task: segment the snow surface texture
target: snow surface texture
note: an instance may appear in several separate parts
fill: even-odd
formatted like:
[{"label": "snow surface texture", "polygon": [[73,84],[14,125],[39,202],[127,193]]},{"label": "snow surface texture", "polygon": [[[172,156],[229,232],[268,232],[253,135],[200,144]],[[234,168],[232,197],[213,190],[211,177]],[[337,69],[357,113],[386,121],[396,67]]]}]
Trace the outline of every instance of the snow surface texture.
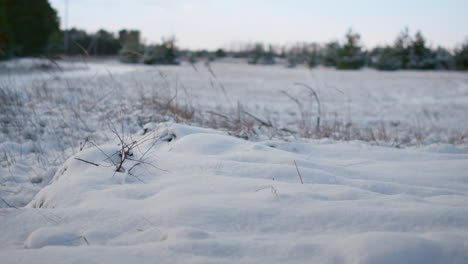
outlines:
[{"label": "snow surface texture", "polygon": [[[123,172],[115,172],[109,159],[119,148],[116,141],[86,149],[67,160],[54,176],[51,184],[41,190],[25,208],[1,209],[0,263],[370,263],[466,263],[468,256],[468,154],[452,146],[433,146],[416,149],[399,149],[373,146],[360,142],[335,142],[328,140],[298,140],[291,142],[272,140],[252,142],[233,137],[218,131],[162,122],[132,136],[136,140],[141,137],[152,138],[134,150],[132,160],[137,160],[149,149],[147,163],[136,166],[137,161],[126,161]],[[304,185],[300,180],[294,161],[298,166]],[[81,160],[100,164],[95,166]]]},{"label": "snow surface texture", "polygon": [[[425,147],[431,144],[436,148],[441,144],[453,144],[462,152],[468,149],[468,75],[460,72],[407,71],[379,72],[373,70],[343,71],[321,68],[311,70],[301,67],[286,69],[284,65],[262,66],[247,65],[245,61],[222,60],[207,64],[168,66],[125,65],[113,60],[96,60],[87,58],[71,61],[52,61],[41,59],[24,59],[0,62],[0,195],[10,206],[24,207],[40,189],[47,185],[59,166],[84,145],[105,143],[110,140],[109,123],[124,127],[126,133],[134,133],[150,122],[172,121],[220,129],[254,140],[277,138],[292,140],[303,137],[319,138],[326,137],[337,140],[363,140],[379,145],[401,147]],[[308,89],[295,83],[303,83],[315,89],[321,102],[321,133],[314,133],[318,108]],[[249,113],[271,124],[270,129],[243,112]],[[284,133],[278,128],[286,128],[296,133]],[[299,99],[300,105],[283,93]],[[5,202],[0,201],[0,207],[9,207]]]}]

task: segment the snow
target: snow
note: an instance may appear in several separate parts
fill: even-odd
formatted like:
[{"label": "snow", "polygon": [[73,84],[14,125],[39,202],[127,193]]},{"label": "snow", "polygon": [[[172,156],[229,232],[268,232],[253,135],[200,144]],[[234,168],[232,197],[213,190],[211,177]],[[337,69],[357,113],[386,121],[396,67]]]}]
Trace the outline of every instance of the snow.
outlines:
[{"label": "snow", "polygon": [[[98,148],[91,147],[68,159],[56,173],[50,185],[43,188],[25,208],[2,209],[2,235],[0,242],[2,263],[45,263],[68,262],[127,263],[131,261],[145,263],[290,263],[464,263],[468,257],[468,153],[425,149],[399,149],[373,146],[360,142],[323,142],[315,140],[301,140],[290,142],[272,140],[253,142],[233,137],[218,131],[171,123],[163,123],[152,127],[151,139],[135,149],[135,160],[151,147],[151,165],[136,166],[135,177],[127,172],[135,161],[124,163],[125,172],[116,172],[106,158],[118,150],[117,142],[110,142]],[[300,183],[293,161],[297,164],[305,184]],[[102,164],[95,167],[76,158]],[[131,138],[143,137],[140,132]],[[167,140],[167,135],[173,135],[173,140]]]},{"label": "snow", "polygon": [[0,62],[0,73],[18,74],[22,74],[31,75],[31,73],[40,73],[46,71],[55,71],[59,70],[61,71],[68,70],[66,71],[72,70],[85,69],[84,65],[81,63],[59,63],[53,59],[29,58],[21,58],[13,60],[5,61]]},{"label": "snow", "polygon": [[[0,134],[0,263],[363,263],[466,263],[468,256],[468,146],[467,138],[468,75],[455,72],[415,72],[338,71],[322,68],[311,71],[304,68],[288,69],[281,66],[252,66],[226,60],[206,66],[202,64],[152,67],[143,65],[122,65],[110,60],[59,62],[58,66],[47,60],[25,59],[0,63],[0,119],[2,126]],[[316,90],[322,104],[322,123],[349,122],[365,130],[383,125],[387,130],[376,131],[398,137],[408,136],[410,141],[394,143],[390,140],[358,141],[341,136],[315,139],[301,137],[301,133],[285,135],[259,125],[241,127],[239,131],[227,129],[208,129],[218,117],[207,114],[212,110],[229,118],[239,116],[244,110],[279,127],[300,130],[303,123],[310,128],[315,125],[316,107],[305,89],[293,83],[304,83]],[[128,141],[142,140],[120,172],[114,172],[120,143],[112,128]],[[186,106],[197,111],[197,119],[183,119],[180,112],[164,112],[152,106],[159,101],[143,101],[152,98],[174,100],[173,106]],[[304,114],[281,90],[304,100]],[[303,113],[308,120],[300,120]]]}]

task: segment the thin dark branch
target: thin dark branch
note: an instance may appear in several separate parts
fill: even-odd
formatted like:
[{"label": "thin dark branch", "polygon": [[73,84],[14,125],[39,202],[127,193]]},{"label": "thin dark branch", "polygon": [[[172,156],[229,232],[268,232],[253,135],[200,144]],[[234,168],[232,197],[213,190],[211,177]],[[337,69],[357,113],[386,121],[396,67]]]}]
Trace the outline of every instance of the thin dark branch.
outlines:
[{"label": "thin dark branch", "polygon": [[226,116],[222,114],[214,112],[215,111],[207,111],[208,114],[210,114],[218,116],[223,118],[227,120],[228,120],[230,119]]},{"label": "thin dark branch", "polygon": [[131,175],[133,175],[132,172],[133,169],[137,166],[143,164],[140,162],[135,163],[130,169],[129,169],[127,173]]},{"label": "thin dark branch", "polygon": [[81,236],[81,237],[89,247],[90,244],[85,236]]},{"label": "thin dark branch", "polygon": [[79,158],[74,157],[76,158],[74,159],[90,164],[96,166],[100,166],[102,165],[89,161]]},{"label": "thin dark branch", "polygon": [[261,119],[246,111],[243,111],[244,113],[254,119],[254,120],[267,127],[273,127],[273,125],[269,122],[267,122]]},{"label": "thin dark branch", "polygon": [[6,201],[2,198],[0,198],[1,201],[2,199],[3,203],[5,203],[8,207],[12,208],[19,209],[19,208],[13,205],[12,205]]},{"label": "thin dark branch", "polygon": [[110,161],[114,166],[118,165],[112,160],[112,157],[116,155],[117,154],[119,153],[117,152],[115,153],[110,156],[101,149],[98,145],[93,142],[90,143],[97,148],[105,157],[106,155],[106,159],[103,161],[110,160]]},{"label": "thin dark branch", "polygon": [[285,95],[290,99],[296,103],[300,109],[301,113],[302,111],[302,107],[303,109],[302,103],[295,97],[291,95],[287,92],[283,90],[281,91],[280,92]]},{"label": "thin dark branch", "polygon": [[127,158],[128,160],[141,163],[142,164],[150,166],[161,171],[166,172],[168,173],[169,171],[162,169],[158,167],[153,164],[140,159],[136,160],[135,159]]},{"label": "thin dark branch", "polygon": [[302,177],[297,165],[296,161],[294,159],[294,163],[299,177],[302,185],[303,183],[304,185]]}]

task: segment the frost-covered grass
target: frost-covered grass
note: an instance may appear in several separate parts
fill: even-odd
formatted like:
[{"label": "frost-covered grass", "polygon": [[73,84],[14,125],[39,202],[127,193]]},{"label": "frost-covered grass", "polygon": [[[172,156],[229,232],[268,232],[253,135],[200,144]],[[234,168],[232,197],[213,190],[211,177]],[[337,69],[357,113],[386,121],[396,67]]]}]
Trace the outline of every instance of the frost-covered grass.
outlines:
[{"label": "frost-covered grass", "polygon": [[[101,262],[129,262],[140,256],[146,256],[142,262],[159,259],[163,262],[231,262],[406,263],[462,263],[466,256],[467,188],[468,75],[455,72],[414,72],[338,71],[326,69],[287,69],[280,66],[254,66],[228,61],[192,65],[166,66],[123,65],[111,60],[80,60],[55,63],[42,60],[23,60],[0,63],[0,201],[2,224],[0,247],[0,258],[12,263],[20,261],[59,262],[69,258],[83,263],[88,254]],[[123,141],[132,146],[131,153],[117,170]],[[299,183],[298,169],[305,184]],[[316,126],[320,108],[320,124]]]},{"label": "frost-covered grass", "polygon": [[[339,71],[324,69],[309,70],[305,68],[287,69],[281,66],[251,66],[238,61],[225,61],[206,64],[155,67],[139,65],[123,65],[111,60],[77,59],[67,62],[56,62],[38,59],[25,59],[0,63],[0,86],[0,163],[2,196],[16,206],[25,205],[37,191],[47,184],[57,167],[66,159],[81,148],[105,142],[114,137],[109,128],[113,126],[122,127],[126,133],[134,133],[150,122],[173,121],[220,129],[237,136],[254,140],[272,138],[291,140],[302,138],[329,138],[339,140],[363,140],[375,144],[399,147],[446,143],[466,146],[468,126],[468,97],[467,76],[461,73],[447,72],[411,72]],[[316,126],[320,116],[320,127]]]}]

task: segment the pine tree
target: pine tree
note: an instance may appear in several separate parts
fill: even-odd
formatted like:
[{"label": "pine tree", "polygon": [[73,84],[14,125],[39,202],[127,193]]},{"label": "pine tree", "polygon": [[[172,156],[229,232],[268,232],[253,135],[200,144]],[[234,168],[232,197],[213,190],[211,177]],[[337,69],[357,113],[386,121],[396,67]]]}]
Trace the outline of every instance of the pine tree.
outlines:
[{"label": "pine tree", "polygon": [[402,61],[398,54],[398,50],[390,46],[384,47],[378,47],[373,49],[370,53],[370,66],[376,68],[380,70],[397,70],[402,68]]},{"label": "pine tree", "polygon": [[357,33],[355,33],[350,29],[346,35],[347,43],[338,51],[338,60],[337,69],[359,69],[364,66],[364,58],[363,54],[361,50],[360,41],[360,35]]},{"label": "pine tree", "polygon": [[409,58],[409,62],[408,67],[415,69],[435,69],[435,62],[434,55],[429,48],[426,47],[426,40],[419,30],[415,35],[414,39],[410,47]]},{"label": "pine tree", "polygon": [[408,68],[409,60],[410,49],[411,43],[412,41],[409,33],[409,29],[406,27],[398,36],[394,43],[395,55],[400,58],[401,64],[401,68],[406,69]]}]

